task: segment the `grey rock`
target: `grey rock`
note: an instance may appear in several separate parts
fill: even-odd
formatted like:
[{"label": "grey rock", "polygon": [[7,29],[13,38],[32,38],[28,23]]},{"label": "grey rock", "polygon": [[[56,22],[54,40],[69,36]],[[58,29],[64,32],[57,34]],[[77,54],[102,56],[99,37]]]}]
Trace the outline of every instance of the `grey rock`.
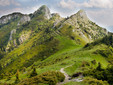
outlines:
[{"label": "grey rock", "polygon": [[11,35],[16,34],[16,29],[13,29],[10,34],[10,36],[9,40],[10,42],[13,38],[13,36]]},{"label": "grey rock", "polygon": [[23,16],[22,16],[18,24],[18,25],[23,24],[30,21],[31,20],[30,16],[26,15],[25,15]]},{"label": "grey rock", "polygon": [[52,17],[49,9],[46,5],[41,6],[37,11],[35,11],[33,15],[36,16],[38,14],[44,14],[44,16],[46,19],[50,19]]}]

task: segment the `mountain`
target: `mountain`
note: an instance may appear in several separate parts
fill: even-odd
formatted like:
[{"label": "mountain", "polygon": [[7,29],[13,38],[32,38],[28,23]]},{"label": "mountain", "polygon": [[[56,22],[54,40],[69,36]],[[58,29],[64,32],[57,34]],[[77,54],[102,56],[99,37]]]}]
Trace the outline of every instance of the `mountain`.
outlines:
[{"label": "mountain", "polygon": [[84,10],[80,10],[79,12],[73,15],[63,23],[66,24],[74,26],[73,28],[73,32],[75,36],[78,36],[86,42],[90,42],[94,40],[105,36],[105,35],[109,35],[108,34],[107,30],[100,27],[93,22],[89,20]]},{"label": "mountain", "polygon": [[42,5],[44,6],[41,6],[38,10],[33,13],[32,17],[35,17],[42,14],[43,16],[43,18],[50,19],[51,18],[51,14],[49,9],[46,5]]},{"label": "mountain", "polygon": [[[69,66],[64,70],[70,75],[70,76],[77,72],[86,71],[86,70],[92,68],[90,67],[86,66],[87,67],[82,67],[83,63],[85,65],[88,63],[89,65],[91,64],[93,69],[94,68],[98,65],[97,64],[93,65],[91,63],[94,59],[97,63],[100,62],[104,68],[107,68],[107,65],[112,63],[112,54],[111,50],[109,57],[111,58],[105,58],[105,55],[99,54],[101,53],[96,53],[96,51],[104,49],[109,49],[110,51],[113,47],[111,44],[112,38],[106,38],[113,35],[105,29],[99,26],[90,20],[87,15],[85,11],[83,10],[78,11],[77,13],[71,16],[66,18],[62,18],[58,13],[54,13],[52,14],[47,6],[43,5],[38,10],[33,13],[28,15],[19,13],[14,13],[4,16],[0,18],[0,49],[1,47],[0,54],[0,76],[1,74],[0,81],[2,84],[4,80],[7,84],[16,84],[15,81],[15,74],[18,69],[20,72],[20,85],[24,85],[25,81],[27,81],[23,79],[29,78],[33,67],[35,66],[34,72],[36,73],[36,71],[40,74],[49,71],[54,71],[59,70],[64,67]],[[103,43],[102,42],[101,44],[102,40],[106,41],[105,38],[109,40],[109,44]],[[42,74],[38,77],[42,78]],[[10,80],[7,80],[9,77],[10,76]],[[92,43],[96,43],[95,45]],[[89,44],[86,43],[91,43]]]},{"label": "mountain", "polygon": [[[17,43],[12,37],[14,37],[12,35],[16,34],[16,30],[19,26],[20,25],[21,25],[29,21],[30,21],[30,17],[27,15],[26,15],[19,13],[13,13],[8,15],[7,15],[0,18],[0,36],[1,34],[0,39],[1,39],[0,44],[0,48],[3,48],[5,51],[5,47],[3,47],[7,45],[7,48],[6,47],[7,51],[9,48],[8,47],[9,47],[11,42],[14,42],[12,43],[15,48]],[[8,42],[8,46],[7,44]]]}]

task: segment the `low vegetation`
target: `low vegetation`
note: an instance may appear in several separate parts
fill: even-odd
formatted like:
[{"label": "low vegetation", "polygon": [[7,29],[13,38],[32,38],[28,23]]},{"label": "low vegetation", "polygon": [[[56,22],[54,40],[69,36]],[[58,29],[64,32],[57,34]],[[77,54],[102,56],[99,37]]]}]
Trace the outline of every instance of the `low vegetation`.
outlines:
[{"label": "low vegetation", "polygon": [[20,85],[32,85],[45,84],[52,85],[56,85],[56,83],[61,82],[63,82],[65,78],[64,74],[60,73],[62,72],[54,71],[48,71],[50,72],[46,72],[34,77],[23,80],[19,83],[17,84]]}]

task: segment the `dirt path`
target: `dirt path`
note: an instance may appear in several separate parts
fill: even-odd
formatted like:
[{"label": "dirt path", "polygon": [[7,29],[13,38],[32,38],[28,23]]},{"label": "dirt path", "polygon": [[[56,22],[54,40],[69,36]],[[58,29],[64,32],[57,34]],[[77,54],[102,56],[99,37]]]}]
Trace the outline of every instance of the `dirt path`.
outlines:
[{"label": "dirt path", "polygon": [[73,66],[71,65],[64,68],[62,68],[61,67],[60,72],[64,74],[65,78],[64,82],[68,82],[71,77],[63,70],[68,67]]},{"label": "dirt path", "polygon": [[72,66],[72,65],[69,66],[65,67],[60,69],[60,72],[64,74],[65,78],[64,82],[57,83],[57,85],[61,85],[71,81],[78,82],[80,82],[84,80],[82,79],[83,77],[81,74],[80,78],[76,78],[72,79],[71,78],[64,70],[66,68]]}]

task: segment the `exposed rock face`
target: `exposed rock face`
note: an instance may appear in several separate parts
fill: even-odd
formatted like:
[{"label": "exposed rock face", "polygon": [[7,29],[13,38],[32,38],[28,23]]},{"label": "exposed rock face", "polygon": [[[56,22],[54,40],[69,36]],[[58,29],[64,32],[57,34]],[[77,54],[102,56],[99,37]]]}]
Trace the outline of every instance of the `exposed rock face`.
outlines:
[{"label": "exposed rock face", "polygon": [[13,29],[10,34],[9,42],[10,41],[13,39],[13,34],[16,34],[16,29]]},{"label": "exposed rock face", "polygon": [[81,39],[88,43],[89,42],[91,42],[96,39],[104,37],[104,36],[109,34],[105,29],[99,26],[93,22],[91,21],[90,20],[87,16],[86,12],[83,10],[78,11],[76,14],[75,14],[70,17],[66,18],[64,22],[63,22],[59,25],[59,29],[60,29],[66,25],[71,26],[73,26],[72,32],[74,36],[75,34],[75,38],[79,36],[80,38]]},{"label": "exposed rock face", "polygon": [[44,7],[46,8],[42,11],[45,11],[45,16],[48,20],[49,19],[51,18],[51,14],[49,8],[48,7]]},{"label": "exposed rock face", "polygon": [[18,18],[23,15],[20,13],[14,13],[12,14],[11,14],[4,16],[0,18],[0,24],[5,24],[9,22],[11,20],[13,20]]},{"label": "exposed rock face", "polygon": [[16,33],[16,29],[13,29],[10,34],[10,37],[6,48],[6,52],[8,52],[8,51],[13,49],[13,48],[17,46],[17,43],[15,38],[14,37]]},{"label": "exposed rock face", "polygon": [[52,17],[57,16],[55,17],[59,17],[61,16],[57,13],[52,13],[51,15]]},{"label": "exposed rock face", "polygon": [[18,18],[18,24],[17,25],[23,24],[31,20],[30,17],[30,16],[19,13],[13,13],[8,15],[7,15],[0,18],[0,25],[9,23],[11,21],[17,20]]},{"label": "exposed rock face", "polygon": [[50,15],[53,17],[54,17],[54,23],[53,28],[64,19],[61,17],[60,16],[58,13],[54,13]]},{"label": "exposed rock face", "polygon": [[25,41],[30,37],[31,31],[27,31],[29,32],[22,32],[22,33],[19,39],[19,43],[21,44]]},{"label": "exposed rock face", "polygon": [[[14,48],[18,46],[17,41],[17,39],[15,37],[16,33],[16,29],[13,29],[10,34],[10,37],[6,48],[6,52],[13,50]],[[25,41],[30,37],[31,31],[23,31],[20,36],[18,40],[19,42],[19,44],[21,44]]]},{"label": "exposed rock face", "polygon": [[33,15],[36,16],[38,14],[43,14],[45,18],[46,19],[50,19],[51,18],[51,14],[49,8],[45,5],[41,6],[37,11],[35,11]]},{"label": "exposed rock face", "polygon": [[85,11],[83,10],[78,11],[75,15],[78,19],[82,19],[86,21],[88,21],[89,20]]},{"label": "exposed rock face", "polygon": [[[104,29],[103,29],[90,20],[87,16],[86,12],[83,10],[78,11],[77,13],[67,18],[63,18],[57,13],[55,13],[51,14],[49,8],[46,6],[44,5],[42,6],[36,11],[32,14],[28,15],[26,15],[19,13],[15,13],[4,16],[0,18],[0,26],[1,28],[3,23],[4,24],[3,26],[5,25],[10,26],[12,23],[9,22],[13,22],[13,23],[12,27],[10,27],[11,29],[9,30],[14,29],[10,32],[11,31],[7,32],[10,33],[9,41],[7,39],[8,43],[6,48],[7,52],[9,49],[13,49],[13,48],[18,46],[16,45],[22,44],[24,42],[29,39],[31,32],[23,30],[24,27],[19,31],[17,36],[19,36],[19,38],[14,36],[17,34],[16,33],[16,27],[20,28],[22,24],[23,24],[30,21],[35,20],[32,22],[40,20],[39,21],[39,23],[42,19],[42,21],[46,19],[50,19],[51,23],[52,21],[53,30],[54,28],[58,31],[62,33],[61,31],[64,31],[62,32],[69,34],[73,34],[70,36],[74,38],[74,39],[78,37],[78,39],[84,40],[86,42],[90,42],[94,40],[99,38],[104,37],[104,36],[110,34]],[[30,28],[32,27],[28,27],[28,29]],[[18,44],[17,43],[17,41],[19,41]],[[14,25],[14,28],[11,28],[13,27]],[[67,28],[71,27],[70,28],[70,29]],[[59,30],[62,29],[64,30]],[[70,33],[67,33],[68,32]]]},{"label": "exposed rock face", "polygon": [[18,25],[23,24],[30,21],[32,19],[27,15],[23,15],[25,16],[22,16],[18,24]]}]

